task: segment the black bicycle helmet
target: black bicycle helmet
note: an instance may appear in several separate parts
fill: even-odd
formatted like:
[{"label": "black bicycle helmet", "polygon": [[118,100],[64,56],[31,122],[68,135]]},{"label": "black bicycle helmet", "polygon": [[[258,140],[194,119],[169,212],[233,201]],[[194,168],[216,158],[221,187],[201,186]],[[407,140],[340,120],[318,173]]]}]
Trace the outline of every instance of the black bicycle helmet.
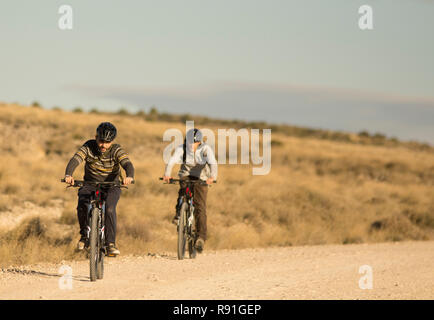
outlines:
[{"label": "black bicycle helmet", "polygon": [[193,142],[203,142],[203,136],[202,132],[198,129],[194,128],[195,129],[191,129],[187,132],[186,139],[190,139],[193,138]]},{"label": "black bicycle helmet", "polygon": [[115,126],[109,122],[103,122],[98,126],[97,131],[96,129],[98,139],[103,140],[101,141],[106,141],[110,142],[114,140],[117,134],[117,130]]}]

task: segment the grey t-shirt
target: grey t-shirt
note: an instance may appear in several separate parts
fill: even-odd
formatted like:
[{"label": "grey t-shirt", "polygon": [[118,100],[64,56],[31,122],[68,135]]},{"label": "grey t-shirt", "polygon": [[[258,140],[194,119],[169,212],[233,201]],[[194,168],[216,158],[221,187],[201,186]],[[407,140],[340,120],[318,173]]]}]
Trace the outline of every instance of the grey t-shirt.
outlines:
[{"label": "grey t-shirt", "polygon": [[185,163],[183,163],[184,148],[182,144],[177,147],[173,155],[169,160],[166,166],[165,176],[170,176],[172,169],[175,164],[182,164],[178,173],[179,177],[182,177],[190,175],[197,177],[204,181],[211,177],[217,180],[217,162],[213,151],[211,147],[205,143],[201,143],[198,147],[194,155],[192,148],[186,147],[186,152]]}]

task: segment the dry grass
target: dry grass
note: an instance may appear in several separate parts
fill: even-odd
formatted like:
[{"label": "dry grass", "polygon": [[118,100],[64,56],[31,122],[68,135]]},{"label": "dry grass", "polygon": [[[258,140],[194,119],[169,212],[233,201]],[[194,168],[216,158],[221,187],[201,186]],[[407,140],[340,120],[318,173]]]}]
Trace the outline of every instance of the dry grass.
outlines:
[{"label": "dry grass", "polygon": [[[252,176],[252,165],[219,165],[219,183],[211,187],[208,194],[208,221],[209,237],[207,248],[216,249],[336,243],[351,243],[434,239],[434,153],[432,148],[413,150],[404,145],[366,145],[305,137],[301,138],[273,132],[272,167],[270,174],[265,176]],[[63,200],[59,218],[49,219],[42,216],[26,220],[12,230],[0,232],[0,260],[2,265],[46,261],[57,261],[70,258],[85,258],[72,252],[78,238],[78,224],[76,216],[76,189],[66,189],[59,181],[63,176],[68,160],[83,142],[93,137],[96,126],[103,121],[112,121],[118,127],[119,135],[117,142],[123,145],[129,153],[136,169],[136,184],[128,190],[124,190],[118,206],[118,232],[117,241],[122,254],[139,254],[158,251],[176,251],[176,231],[171,223],[178,187],[171,185],[162,185],[159,180],[164,168],[162,153],[168,143],[162,141],[163,132],[169,128],[177,128],[184,132],[185,128],[181,123],[149,121],[145,117],[119,114],[82,113],[0,104],[0,128],[2,132],[0,174],[0,215],[28,200],[42,208],[50,208],[52,199]],[[76,178],[82,178],[83,165],[75,173]],[[217,126],[209,124],[205,126],[217,132]]]}]

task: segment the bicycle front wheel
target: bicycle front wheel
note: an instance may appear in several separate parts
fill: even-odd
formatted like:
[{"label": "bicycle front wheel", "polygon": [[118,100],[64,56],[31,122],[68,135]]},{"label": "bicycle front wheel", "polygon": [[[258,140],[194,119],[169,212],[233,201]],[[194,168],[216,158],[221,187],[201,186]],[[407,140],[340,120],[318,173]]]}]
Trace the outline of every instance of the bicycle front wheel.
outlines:
[{"label": "bicycle front wheel", "polygon": [[181,260],[184,258],[185,252],[186,238],[187,237],[186,230],[187,232],[186,224],[187,206],[188,205],[184,202],[181,207],[178,228],[178,259]]},{"label": "bicycle front wheel", "polygon": [[195,259],[196,257],[196,252],[195,243],[193,239],[193,237],[188,243],[189,255],[190,259]]},{"label": "bicycle front wheel", "polygon": [[92,281],[96,281],[97,277],[97,268],[99,252],[98,239],[98,226],[99,210],[98,208],[94,208],[91,213],[91,219],[90,242],[90,253],[89,257],[90,267],[90,280]]},{"label": "bicycle front wheel", "polygon": [[104,274],[104,251],[103,253],[101,249],[97,258],[97,262],[96,275],[97,279],[102,279]]},{"label": "bicycle front wheel", "polygon": [[[101,232],[99,231],[98,242],[98,249],[97,266],[96,270],[97,274],[96,273],[97,279],[102,279],[104,274],[104,261],[105,251],[103,245],[104,247],[104,240],[102,236],[101,237]],[[98,230],[100,230],[101,230],[101,223],[103,222],[101,220],[98,226]],[[102,220],[104,218],[100,219]]]},{"label": "bicycle front wheel", "polygon": [[196,241],[195,222],[194,216],[190,217],[192,218],[191,225],[189,225],[187,229],[188,231],[188,247],[189,255],[190,259],[194,259],[196,256],[195,239]]}]

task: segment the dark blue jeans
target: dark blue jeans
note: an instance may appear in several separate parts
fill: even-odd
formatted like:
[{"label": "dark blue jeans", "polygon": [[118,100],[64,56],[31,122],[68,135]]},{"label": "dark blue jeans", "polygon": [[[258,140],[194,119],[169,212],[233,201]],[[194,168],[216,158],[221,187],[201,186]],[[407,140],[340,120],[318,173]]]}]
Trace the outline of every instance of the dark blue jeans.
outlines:
[{"label": "dark blue jeans", "polygon": [[[111,187],[104,190],[105,198],[106,202],[105,207],[105,237],[107,243],[115,243],[116,235],[116,207],[121,194],[121,189],[118,187]],[[88,223],[87,219],[88,215],[88,206],[90,203],[91,194],[97,189],[94,186],[86,185],[79,189],[78,193],[78,197],[77,214],[79,222],[80,228],[80,233],[82,237],[86,237],[87,233],[87,229]]]}]

